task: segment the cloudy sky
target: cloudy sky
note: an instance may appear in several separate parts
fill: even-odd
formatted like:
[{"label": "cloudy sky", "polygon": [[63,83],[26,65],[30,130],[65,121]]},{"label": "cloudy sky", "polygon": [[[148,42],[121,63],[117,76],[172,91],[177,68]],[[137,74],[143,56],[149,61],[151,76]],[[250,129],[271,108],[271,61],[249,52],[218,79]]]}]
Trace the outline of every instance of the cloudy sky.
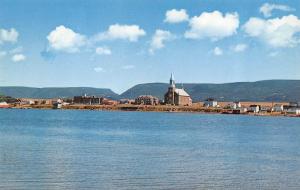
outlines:
[{"label": "cloudy sky", "polygon": [[63,1],[57,0],[42,1],[34,0],[0,0],[0,86],[27,86],[38,87],[61,86],[85,86],[110,88],[119,93],[138,83],[157,82],[168,82],[170,72],[174,73],[176,81],[181,82],[212,83],[220,83],[242,81],[253,81],[269,79],[300,79],[300,2],[292,0],[287,1],[229,0],[154,0],[148,1],[139,0],[75,1],[67,0]]}]

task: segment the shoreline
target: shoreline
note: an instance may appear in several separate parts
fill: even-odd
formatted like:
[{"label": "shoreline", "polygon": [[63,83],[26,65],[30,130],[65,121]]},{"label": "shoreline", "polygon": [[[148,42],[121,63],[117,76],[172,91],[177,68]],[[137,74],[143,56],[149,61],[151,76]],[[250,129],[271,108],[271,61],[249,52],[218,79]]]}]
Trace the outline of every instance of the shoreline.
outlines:
[{"label": "shoreline", "polygon": [[[71,105],[62,106],[61,110],[84,110],[107,111],[122,111],[127,112],[125,111],[144,112],[155,112],[178,113],[185,113],[208,114],[215,114],[238,115],[262,116],[279,117],[277,116],[288,117],[300,117],[300,115],[286,114],[288,113],[273,112],[253,113],[249,112],[237,114],[231,112],[232,110],[225,109],[221,108],[208,108],[196,106],[180,106],[158,105],[154,106],[148,105],[133,105],[129,104],[107,105],[88,105],[77,104]],[[54,109],[52,105],[24,105],[20,106],[12,106],[7,109]]]}]

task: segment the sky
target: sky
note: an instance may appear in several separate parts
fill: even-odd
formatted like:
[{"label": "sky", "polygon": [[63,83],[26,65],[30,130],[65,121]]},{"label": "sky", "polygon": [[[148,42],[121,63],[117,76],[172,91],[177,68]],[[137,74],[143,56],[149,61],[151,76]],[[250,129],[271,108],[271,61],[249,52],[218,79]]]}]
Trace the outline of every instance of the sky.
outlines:
[{"label": "sky", "polygon": [[155,82],[168,82],[170,73],[174,73],[176,83],[220,83],[274,79],[300,79],[300,2],[293,0],[280,1],[240,0],[117,0],[98,1],[94,0],[42,0],[0,0],[0,86],[61,87],[84,87],[109,88],[116,92],[120,93],[137,84]]}]

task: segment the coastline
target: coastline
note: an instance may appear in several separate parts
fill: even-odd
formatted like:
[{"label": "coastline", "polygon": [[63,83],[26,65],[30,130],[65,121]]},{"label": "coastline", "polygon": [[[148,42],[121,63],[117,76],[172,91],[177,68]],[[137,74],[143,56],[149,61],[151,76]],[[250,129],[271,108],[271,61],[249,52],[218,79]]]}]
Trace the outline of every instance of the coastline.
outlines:
[{"label": "coastline", "polygon": [[[291,117],[300,117],[299,115],[287,114],[285,113],[275,112],[253,113],[249,112],[237,114],[232,113],[231,110],[226,109],[222,108],[208,108],[197,106],[179,106],[161,105],[157,105],[153,106],[149,105],[135,105],[129,104],[107,105],[89,105],[76,104],[72,105],[66,105],[59,109],[66,110],[78,110],[113,111],[124,111],[147,112],[154,112],[183,113],[187,113],[210,114],[220,114],[239,115],[262,116],[269,116],[274,117],[278,116]],[[21,105],[16,106],[12,106],[8,108],[12,109],[54,109],[52,105]]]}]

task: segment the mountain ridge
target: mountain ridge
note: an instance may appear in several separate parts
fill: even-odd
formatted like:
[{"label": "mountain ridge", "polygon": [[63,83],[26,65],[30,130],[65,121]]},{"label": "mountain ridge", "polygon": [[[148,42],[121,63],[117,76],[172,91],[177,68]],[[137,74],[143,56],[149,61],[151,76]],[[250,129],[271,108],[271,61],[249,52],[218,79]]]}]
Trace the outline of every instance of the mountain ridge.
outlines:
[{"label": "mountain ridge", "polygon": [[[193,101],[202,101],[209,97],[215,98],[220,101],[300,101],[300,80],[289,80],[273,79],[271,80],[264,80],[252,82],[242,82],[220,83],[177,83],[177,87],[181,88],[181,84],[187,92],[191,95]],[[24,97],[31,98],[70,98],[74,96],[87,94],[88,95],[104,96],[105,97],[117,100],[118,99],[127,98],[132,99],[140,95],[151,95],[156,96],[162,99],[168,87],[168,83],[157,82],[153,83],[148,83],[138,84],[132,87],[120,94],[118,94],[108,88],[80,87],[45,87],[41,88],[18,86],[10,86],[0,87],[0,94],[1,94],[18,98]]]}]

